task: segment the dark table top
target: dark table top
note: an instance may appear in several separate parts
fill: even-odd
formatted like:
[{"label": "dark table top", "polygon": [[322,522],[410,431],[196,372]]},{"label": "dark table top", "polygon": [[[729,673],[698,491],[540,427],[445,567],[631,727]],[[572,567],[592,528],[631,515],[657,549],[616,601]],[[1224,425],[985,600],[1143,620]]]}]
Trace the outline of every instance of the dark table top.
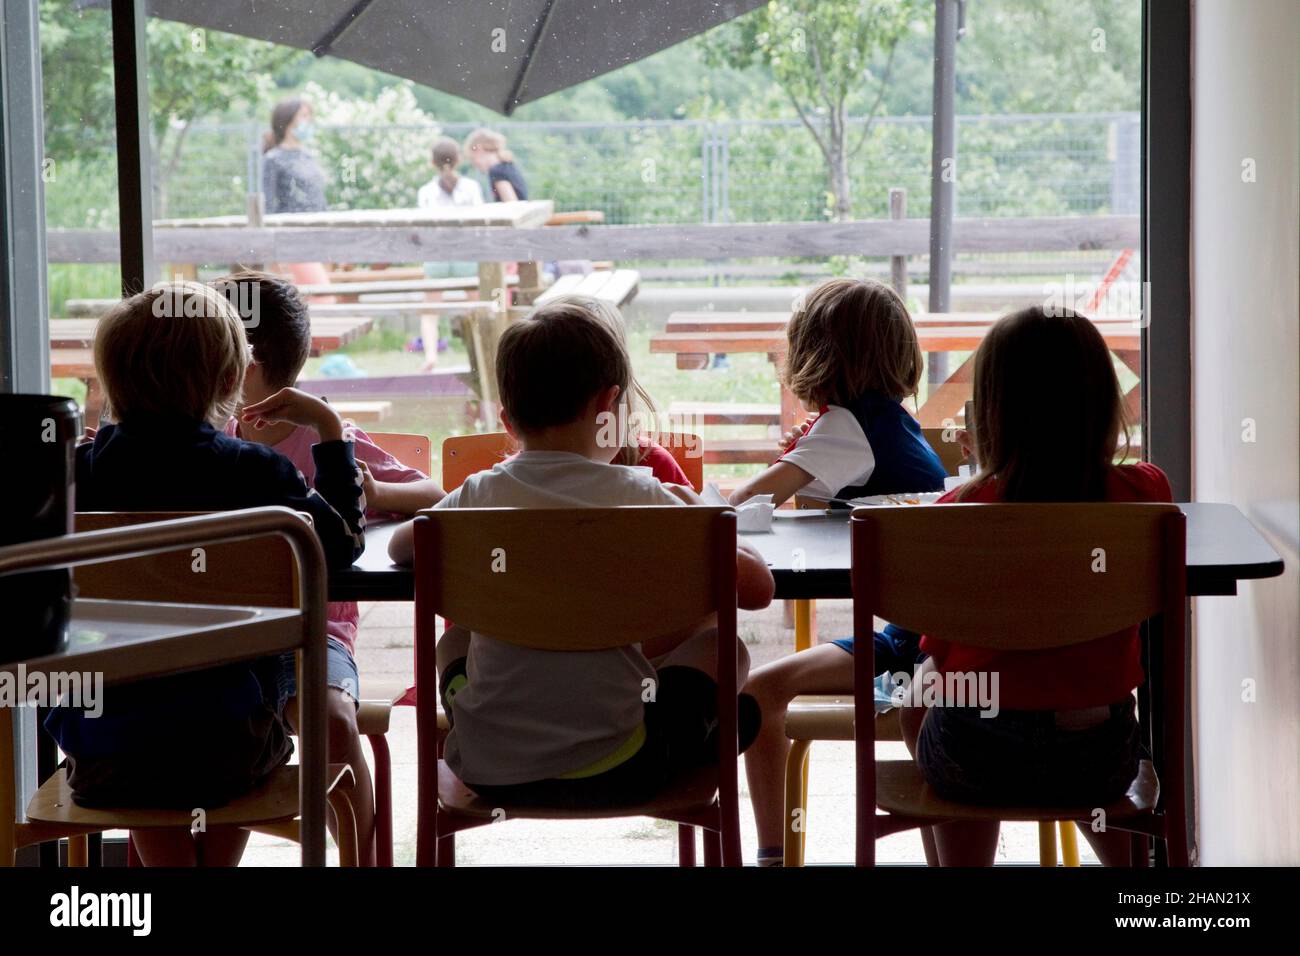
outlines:
[{"label": "dark table top", "polygon": [[[851,598],[848,510],[832,513],[807,510],[778,512],[771,533],[742,535],[766,558],[775,578],[778,599]],[[1283,562],[1264,537],[1234,505],[1215,503],[1178,503],[1187,517],[1187,590],[1189,595],[1233,595],[1239,580],[1273,577],[1282,574]],[[330,575],[330,600],[379,601],[413,601],[415,587],[410,569],[393,565],[387,555],[388,542],[397,523],[370,526],[366,533],[366,552],[351,569]],[[802,553],[803,570],[795,570],[796,556]]]}]

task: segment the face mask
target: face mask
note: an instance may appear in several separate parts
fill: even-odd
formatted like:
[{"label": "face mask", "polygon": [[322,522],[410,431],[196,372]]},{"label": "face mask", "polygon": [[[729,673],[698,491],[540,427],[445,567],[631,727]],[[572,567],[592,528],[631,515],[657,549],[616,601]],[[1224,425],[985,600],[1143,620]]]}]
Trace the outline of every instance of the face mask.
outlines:
[{"label": "face mask", "polygon": [[294,131],[296,138],[304,142],[309,141],[314,138],[315,130],[314,124],[310,122],[305,122],[297,125]]}]

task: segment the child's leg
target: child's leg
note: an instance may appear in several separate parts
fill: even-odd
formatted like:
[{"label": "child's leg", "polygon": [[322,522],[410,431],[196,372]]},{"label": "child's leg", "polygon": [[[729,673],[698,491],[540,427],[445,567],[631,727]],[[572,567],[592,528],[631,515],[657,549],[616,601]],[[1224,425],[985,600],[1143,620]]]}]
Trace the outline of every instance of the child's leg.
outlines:
[{"label": "child's leg", "polygon": [[131,830],[132,841],[143,864],[148,867],[232,867],[238,865],[249,836],[248,831],[235,827],[215,827],[201,834],[192,834],[187,828]]},{"label": "child's leg", "polygon": [[801,694],[840,693],[853,686],[853,657],[838,646],[825,643],[755,669],[744,689],[758,701],[762,718],[757,738],[745,754],[745,767],[757,826],[759,847],[768,852],[782,846],[784,838],[784,775],[790,744],[784,733],[784,716],[790,700]]},{"label": "child's leg", "polygon": [[[328,759],[330,763],[346,763],[351,766],[354,778],[354,790],[348,796],[353,805],[357,827],[360,862],[362,866],[376,866],[376,848],[374,840],[374,801],[372,780],[360,739],[356,721],[357,705],[356,700],[340,688],[330,686],[327,691],[327,737]],[[285,707],[286,716],[297,733],[297,710],[295,698],[290,698]],[[327,817],[330,833],[337,835],[337,821],[331,812]]]},{"label": "child's leg", "polygon": [[[331,763],[346,763],[351,766],[354,778],[354,788],[350,795],[356,820],[360,862],[361,866],[375,866],[376,848],[374,840],[374,800],[372,779],[360,739],[356,718],[359,689],[359,675],[353,654],[342,644],[330,637],[327,649],[327,738],[328,758]],[[298,712],[295,699],[290,697],[283,711],[296,732]],[[330,813],[327,818],[331,832],[336,834],[337,822]],[[297,689],[290,686],[290,694]]]},{"label": "child's leg", "polygon": [[431,371],[436,367],[438,354],[437,347],[439,335],[439,317],[437,313],[420,315],[422,345],[425,358],[424,371]]},{"label": "child's leg", "polygon": [[[927,862],[944,866],[992,866],[995,856],[1000,825],[997,821],[990,823],[962,823],[946,824],[922,829],[922,838],[926,851]],[[910,705],[902,708],[900,714],[900,727],[904,743],[915,760],[917,751],[917,741],[924,723],[929,714],[929,709],[921,705],[919,695]],[[926,659],[915,672],[913,685],[918,691],[925,686],[925,675],[936,670],[933,659]]]}]

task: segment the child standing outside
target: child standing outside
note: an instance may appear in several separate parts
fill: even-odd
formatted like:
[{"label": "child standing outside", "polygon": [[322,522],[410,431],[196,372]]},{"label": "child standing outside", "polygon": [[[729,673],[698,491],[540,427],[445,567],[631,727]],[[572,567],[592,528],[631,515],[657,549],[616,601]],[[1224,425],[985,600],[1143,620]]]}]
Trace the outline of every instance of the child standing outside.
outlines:
[{"label": "child standing outside", "polygon": [[[349,567],[364,549],[361,478],[337,414],[324,403],[302,393],[285,394],[258,412],[267,420],[310,429],[318,440],[311,446],[315,479],[309,485],[295,466],[272,450],[227,436],[219,430],[237,406],[249,356],[241,317],[226,299],[208,285],[188,282],[164,285],[122,301],[98,321],[93,356],[113,421],[76,449],[76,507],[84,511],[208,511],[279,505],[310,514],[331,569]],[[271,658],[110,688],[98,719],[71,708],[53,708],[45,724],[68,758],[69,783],[76,802],[89,806],[216,807],[254,788],[288,758],[293,748],[281,716],[293,665]],[[216,827],[193,837],[188,829],[133,831],[136,846],[146,865],[236,865],[247,840],[246,830]]]},{"label": "child standing outside", "polygon": [[[452,726],[444,751],[450,767],[482,797],[507,803],[573,807],[608,806],[649,799],[680,770],[716,760],[716,630],[704,620],[693,632],[640,645],[590,652],[537,651],[452,627],[439,641],[437,654],[443,697]],[[700,500],[687,488],[664,485],[649,472],[610,463],[612,450],[601,441],[603,425],[631,384],[627,351],[609,326],[581,308],[564,303],[544,307],[510,325],[499,340],[496,369],[506,428],[523,446],[518,455],[470,478],[437,506],[539,508],[636,505],[680,506]],[[740,608],[762,608],[770,602],[775,585],[763,559],[745,543],[737,547],[737,598]],[[408,524],[393,536],[389,554],[401,564],[412,561],[412,529]],[[740,742],[746,746],[756,732],[757,708],[742,695],[740,706]],[[640,691],[646,678],[657,681],[656,700],[644,704]],[[749,665],[742,654],[741,678]]]},{"label": "child standing outside", "polygon": [[[783,372],[785,386],[807,407],[820,410],[810,427],[794,438],[780,460],[735,491],[731,500],[738,504],[756,494],[771,494],[778,505],[802,490],[826,498],[849,498],[880,494],[942,491],[945,469],[902,403],[917,393],[923,369],[922,353],[907,307],[892,289],[873,280],[831,279],[812,290],[787,325],[788,349]],[[756,669],[745,689],[758,700],[763,716],[759,737],[746,757],[746,769],[758,828],[760,864],[775,865],[782,860],[783,773],[790,744],[783,731],[785,710],[796,695],[839,692],[853,684],[852,637],[816,646]],[[873,638],[877,670],[911,672],[917,660],[919,636],[890,624]]]},{"label": "child standing outside", "polygon": [[[417,205],[421,208],[480,206],[484,201],[481,187],[476,180],[459,174],[461,159],[459,148],[455,140],[443,136],[435,142],[432,151],[432,162],[436,176],[418,190]],[[442,319],[436,312],[421,316],[421,338],[426,359],[424,371],[432,371],[436,366],[438,353],[447,347],[447,341],[441,334]],[[425,275],[430,278],[466,278],[478,275],[477,262],[440,261],[424,263]]]},{"label": "child standing outside", "polygon": [[[230,300],[241,303],[252,312],[247,331],[252,357],[244,378],[243,398],[245,403],[238,416],[226,422],[225,433],[267,447],[287,458],[310,483],[316,472],[313,448],[318,437],[312,428],[290,421],[275,421],[276,410],[285,395],[303,395],[293,388],[311,349],[311,326],[307,307],[293,285],[273,275],[251,272],[228,275],[215,281],[214,286]],[[327,616],[328,666],[328,734],[331,762],[351,764],[357,783],[353,793],[362,863],[374,859],[372,784],[356,724],[360,679],[354,655],[360,610],[355,602],[329,602]],[[444,495],[440,486],[417,470],[405,466],[373,443],[367,434],[350,422],[343,422],[343,435],[363,475],[364,502],[368,514],[409,515],[438,502]],[[285,713],[291,722],[297,710],[290,699]],[[297,696],[291,679],[288,697]],[[259,425],[257,418],[273,419]]]}]

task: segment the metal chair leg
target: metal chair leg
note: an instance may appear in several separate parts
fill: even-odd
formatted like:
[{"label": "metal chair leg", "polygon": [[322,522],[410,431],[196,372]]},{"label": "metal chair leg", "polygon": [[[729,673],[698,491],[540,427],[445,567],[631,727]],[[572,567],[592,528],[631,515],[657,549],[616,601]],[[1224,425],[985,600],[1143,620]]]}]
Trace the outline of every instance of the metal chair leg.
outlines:
[{"label": "metal chair leg", "polygon": [[796,740],[791,743],[785,771],[785,797],[784,808],[785,832],[783,844],[783,866],[804,866],[805,837],[807,821],[806,796],[806,782],[807,760],[812,741]]}]

